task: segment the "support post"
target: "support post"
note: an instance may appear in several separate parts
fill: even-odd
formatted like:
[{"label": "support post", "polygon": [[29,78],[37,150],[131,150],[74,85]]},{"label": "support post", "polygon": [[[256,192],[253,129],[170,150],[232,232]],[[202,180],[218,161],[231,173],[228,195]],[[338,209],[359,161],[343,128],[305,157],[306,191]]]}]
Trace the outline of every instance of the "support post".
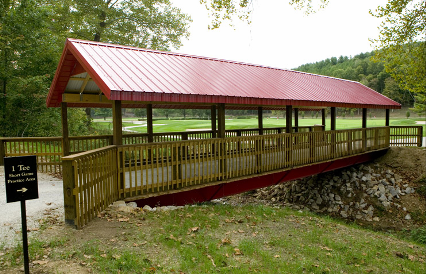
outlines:
[{"label": "support post", "polygon": [[385,126],[389,126],[390,124],[390,109],[386,109],[385,120]]},{"label": "support post", "polygon": [[322,124],[324,128],[323,130],[325,131],[326,123],[326,110],[325,108],[321,110],[322,114]]},{"label": "support post", "polygon": [[263,133],[263,107],[259,106],[258,109],[258,125],[259,135],[263,135],[264,131]]},{"label": "support post", "polygon": [[113,103],[113,145],[122,145],[122,110],[121,101],[115,100]]},{"label": "support post", "polygon": [[217,121],[216,116],[216,106],[214,105],[212,106],[211,107],[211,126],[212,134],[212,138],[216,138],[216,133],[217,129],[216,125]]},{"label": "support post", "polygon": [[147,126],[148,142],[151,143],[154,141],[153,134],[153,111],[152,104],[148,104],[147,107]]},{"label": "support post", "polygon": [[422,147],[423,133],[423,127],[421,126],[419,127],[418,128],[417,142],[417,146],[419,147]]},{"label": "support post", "polygon": [[299,109],[297,108],[294,109],[295,123],[295,132],[299,132]]},{"label": "support post", "polygon": [[336,156],[334,156],[336,149],[336,133],[334,132],[336,129],[336,107],[331,107],[330,118],[330,128],[332,132],[331,131],[331,151],[330,151],[333,158]]},{"label": "support post", "polygon": [[64,199],[65,219],[65,223],[72,226],[76,226],[75,220],[77,215],[76,212],[76,203],[73,191],[75,187],[75,180],[73,167],[72,160],[63,159],[62,163],[63,165],[63,191]]},{"label": "support post", "polygon": [[292,105],[287,105],[286,108],[286,133],[292,133]]},{"label": "support post", "polygon": [[69,156],[70,154],[70,148],[69,133],[67,108],[67,103],[65,102],[61,102],[61,112],[62,132],[62,156]]},{"label": "support post", "polygon": [[362,111],[362,128],[367,128],[367,108],[363,108]]},{"label": "support post", "polygon": [[365,151],[366,151],[367,145],[367,134],[366,130],[367,126],[367,108],[363,108],[362,111],[362,130],[363,128],[362,137],[363,141],[362,142],[362,150]]},{"label": "support post", "polygon": [[226,179],[227,168],[226,161],[226,150],[225,143],[223,139],[225,139],[225,104],[221,103],[218,107],[218,135],[217,137],[221,139],[219,144],[219,172],[221,175],[219,179],[219,180],[223,180]]},{"label": "support post", "polygon": [[218,138],[225,138],[225,104],[219,104],[218,109]]},{"label": "support post", "polygon": [[336,130],[336,107],[331,107],[331,111],[330,116],[331,114],[330,120],[331,120],[330,122],[331,130]]}]

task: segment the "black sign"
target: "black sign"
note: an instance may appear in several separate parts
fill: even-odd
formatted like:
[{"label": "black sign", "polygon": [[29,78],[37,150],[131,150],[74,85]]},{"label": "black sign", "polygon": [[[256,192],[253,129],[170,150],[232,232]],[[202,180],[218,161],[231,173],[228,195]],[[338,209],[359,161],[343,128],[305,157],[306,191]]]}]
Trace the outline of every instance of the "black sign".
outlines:
[{"label": "black sign", "polygon": [[5,180],[6,190],[7,203],[19,201],[29,200],[38,198],[38,191],[37,168],[37,161],[36,156],[21,156],[19,157],[5,157],[4,160]]}]

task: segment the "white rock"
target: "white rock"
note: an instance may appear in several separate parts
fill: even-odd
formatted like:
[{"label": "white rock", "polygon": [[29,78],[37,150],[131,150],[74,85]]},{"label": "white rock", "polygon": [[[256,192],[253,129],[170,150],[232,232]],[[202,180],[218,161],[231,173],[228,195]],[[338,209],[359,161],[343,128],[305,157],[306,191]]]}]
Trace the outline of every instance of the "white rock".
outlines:
[{"label": "white rock", "polygon": [[410,214],[408,214],[403,218],[406,220],[411,220],[411,218]]},{"label": "white rock", "polygon": [[137,203],[135,202],[131,202],[127,203],[127,205],[128,207],[137,208]]},{"label": "white rock", "polygon": [[121,201],[117,201],[112,204],[112,207],[115,207],[126,206],[126,203],[124,201],[120,200]]},{"label": "white rock", "polygon": [[145,205],[143,208],[143,210],[149,211],[153,211],[153,210],[149,205]]},{"label": "white rock", "polygon": [[380,221],[380,218],[379,217],[375,217],[374,216],[373,221],[378,222]]}]

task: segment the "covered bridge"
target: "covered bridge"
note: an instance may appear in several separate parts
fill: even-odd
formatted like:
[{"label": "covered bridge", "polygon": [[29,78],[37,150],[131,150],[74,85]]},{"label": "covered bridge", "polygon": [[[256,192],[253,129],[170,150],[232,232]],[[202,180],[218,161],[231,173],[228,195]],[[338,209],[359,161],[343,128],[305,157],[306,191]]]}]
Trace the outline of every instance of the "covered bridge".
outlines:
[{"label": "covered bridge", "polygon": [[[132,200],[142,204],[179,204],[209,200],[285,181],[335,169],[372,159],[390,146],[389,109],[401,108],[400,104],[357,82],[288,70],[217,59],[80,40],[68,39],[47,98],[47,107],[62,107],[63,139],[63,169],[66,221],[81,227],[104,208],[117,199]],[[93,142],[69,138],[66,118],[68,107],[105,107],[113,109],[113,137],[91,137]],[[211,130],[203,132],[154,133],[152,123],[152,108],[200,108],[211,109]],[[225,109],[254,109],[258,111],[258,129],[243,131],[225,130]],[[122,108],[147,108],[147,134],[122,134]],[[336,107],[361,108],[363,115],[362,129],[336,130]],[[321,109],[323,125],[319,130],[298,126],[298,109]],[[271,109],[286,109],[286,126],[282,128],[263,128],[262,111]],[[367,109],[382,108],[386,111],[386,121],[383,127],[367,128]],[[330,108],[330,119],[331,131],[325,131],[325,108]],[[77,149],[79,142],[84,142],[83,148]]]}]

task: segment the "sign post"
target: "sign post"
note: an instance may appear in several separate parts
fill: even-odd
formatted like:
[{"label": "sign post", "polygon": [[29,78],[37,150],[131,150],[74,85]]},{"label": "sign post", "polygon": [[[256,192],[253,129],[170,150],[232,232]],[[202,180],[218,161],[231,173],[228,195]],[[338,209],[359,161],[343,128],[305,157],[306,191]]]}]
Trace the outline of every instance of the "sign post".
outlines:
[{"label": "sign post", "polygon": [[36,156],[21,156],[19,157],[4,157],[4,163],[5,177],[6,197],[7,203],[10,203],[20,201],[21,203],[22,232],[23,242],[24,264],[25,274],[29,274],[28,238],[27,237],[26,208],[25,200],[38,199],[37,161]]}]

